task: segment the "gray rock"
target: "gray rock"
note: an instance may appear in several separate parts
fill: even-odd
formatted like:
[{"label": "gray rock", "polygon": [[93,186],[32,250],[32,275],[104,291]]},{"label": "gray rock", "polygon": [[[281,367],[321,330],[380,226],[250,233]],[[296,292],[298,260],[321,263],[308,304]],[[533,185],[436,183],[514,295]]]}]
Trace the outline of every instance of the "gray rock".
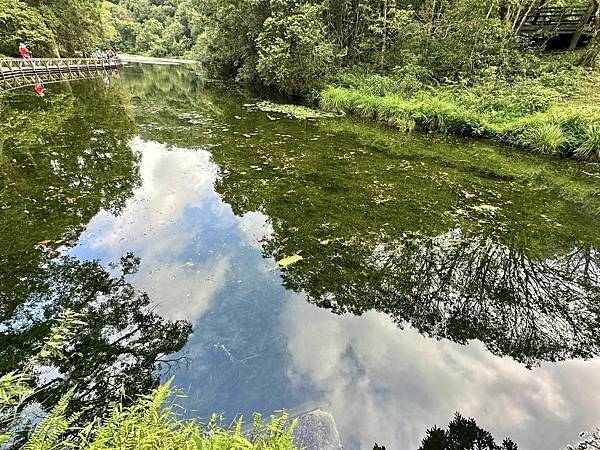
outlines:
[{"label": "gray rock", "polygon": [[298,421],[293,433],[295,444],[300,448],[308,450],[341,450],[342,448],[340,437],[333,417],[330,413],[317,409],[294,417]]}]

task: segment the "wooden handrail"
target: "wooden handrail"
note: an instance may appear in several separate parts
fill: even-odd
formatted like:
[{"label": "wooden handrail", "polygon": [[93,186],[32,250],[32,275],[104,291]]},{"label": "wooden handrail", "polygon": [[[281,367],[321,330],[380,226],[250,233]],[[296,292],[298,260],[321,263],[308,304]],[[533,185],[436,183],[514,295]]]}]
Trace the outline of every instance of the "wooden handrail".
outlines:
[{"label": "wooden handrail", "polygon": [[0,60],[0,91],[10,90],[35,84],[35,80],[38,79],[45,83],[92,78],[97,77],[108,71],[122,68],[122,62],[119,58],[105,59],[83,58],[33,58],[30,63],[18,58],[5,58]]}]

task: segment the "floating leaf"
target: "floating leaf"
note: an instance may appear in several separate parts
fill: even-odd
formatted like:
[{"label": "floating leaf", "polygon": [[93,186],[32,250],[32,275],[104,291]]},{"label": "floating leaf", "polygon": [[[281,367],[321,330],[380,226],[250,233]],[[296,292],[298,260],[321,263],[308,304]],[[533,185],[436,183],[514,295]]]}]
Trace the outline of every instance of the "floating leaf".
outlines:
[{"label": "floating leaf", "polygon": [[303,260],[303,257],[299,255],[295,255],[288,257],[281,260],[277,262],[278,266],[282,268],[284,268],[290,265],[300,261]]},{"label": "floating leaf", "polygon": [[486,204],[481,204],[483,205],[473,206],[471,208],[472,210],[480,212],[488,212],[493,213],[501,209],[501,208],[492,205]]},{"label": "floating leaf", "polygon": [[303,257],[299,255],[294,255],[283,259],[279,261],[277,261],[277,266],[270,269],[269,270],[269,271],[273,271],[277,269],[278,268],[284,268],[299,261],[303,260]]}]

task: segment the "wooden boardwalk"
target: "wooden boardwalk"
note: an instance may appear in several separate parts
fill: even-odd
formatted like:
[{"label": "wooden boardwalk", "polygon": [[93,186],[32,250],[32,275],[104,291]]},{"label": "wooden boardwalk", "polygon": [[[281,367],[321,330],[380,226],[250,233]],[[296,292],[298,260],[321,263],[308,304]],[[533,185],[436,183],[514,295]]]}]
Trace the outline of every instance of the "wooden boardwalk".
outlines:
[{"label": "wooden boardwalk", "polygon": [[571,35],[569,49],[574,49],[580,41],[583,36],[589,36],[593,34],[594,21],[597,7],[592,3],[587,6],[577,7],[555,7],[543,6],[529,13],[525,18],[519,29],[520,33],[525,35],[552,36]]},{"label": "wooden boardwalk", "polygon": [[122,62],[117,58],[109,60],[105,59],[67,58],[55,59],[32,59],[32,64],[28,64],[22,59],[0,59],[0,92],[16,89],[27,86],[33,86],[39,82],[45,85],[64,81],[97,78],[122,67]]}]

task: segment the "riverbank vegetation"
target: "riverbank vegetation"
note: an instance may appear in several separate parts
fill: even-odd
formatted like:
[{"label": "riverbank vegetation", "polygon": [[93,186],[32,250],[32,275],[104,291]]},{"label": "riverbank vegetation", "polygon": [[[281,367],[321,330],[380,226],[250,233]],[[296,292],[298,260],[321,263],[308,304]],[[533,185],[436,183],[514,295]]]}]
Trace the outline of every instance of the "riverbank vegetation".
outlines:
[{"label": "riverbank vegetation", "polygon": [[581,160],[600,161],[600,115],[595,88],[600,79],[596,74],[563,63],[563,67],[546,71],[535,77],[518,77],[512,80],[500,78],[495,74],[472,83],[457,82],[438,85],[421,85],[416,89],[406,90],[407,80],[402,77],[345,73],[337,77],[334,82],[322,90],[319,103],[326,111],[341,112],[381,121],[403,131],[410,131],[414,129],[478,137],[490,137],[507,144],[525,148],[539,153],[573,157]]},{"label": "riverbank vegetation", "polygon": [[109,4],[101,0],[53,0],[44,2],[28,0],[0,0],[0,55],[17,56],[17,48],[20,42],[26,43],[31,50],[34,57],[51,57],[70,56],[91,54],[95,45],[111,42],[116,38],[116,32],[109,19]]},{"label": "riverbank vegetation", "polygon": [[[531,1],[503,1],[483,2],[478,0],[368,1],[351,2],[341,1],[304,2],[289,0],[274,2],[243,2],[240,8],[232,9],[227,0],[206,0],[200,58],[213,73],[248,83],[270,86],[290,95],[300,95],[319,100],[324,109],[376,119],[406,131],[414,129],[494,138],[502,142],[540,152],[594,161],[600,159],[600,115],[594,91],[599,78],[594,71],[598,37],[584,50],[566,55],[542,51],[553,36],[533,39],[520,34],[520,27],[536,3]],[[587,3],[574,1],[559,4],[571,6]]]},{"label": "riverbank vegetation", "polygon": [[253,86],[275,89],[291,97],[309,99],[326,109],[379,120],[405,131],[415,129],[490,138],[539,153],[566,156],[589,161],[600,161],[600,115],[595,88],[600,78],[595,69],[600,46],[600,17],[597,9],[591,27],[595,32],[581,40],[590,44],[575,52],[548,52],[548,47],[564,45],[551,29],[535,34],[524,34],[523,26],[539,6],[577,7],[598,6],[597,0],[497,0],[489,1],[473,0],[241,0],[117,0],[105,1],[57,0],[42,3],[25,0],[0,0],[1,53],[12,54],[19,40],[27,41],[37,56],[84,54],[97,44],[115,46],[119,51],[157,56],[177,56],[199,59],[212,76],[228,78]]},{"label": "riverbank vegetation", "polygon": [[[566,55],[543,51],[558,38],[549,33],[531,37],[520,32],[528,16],[540,2],[525,0],[483,2],[479,0],[363,0],[359,1],[333,0],[303,1],[299,0],[255,1],[205,0],[168,1],[157,4],[144,0],[121,0],[110,7],[120,46],[127,51],[141,52],[155,56],[176,55],[200,59],[213,76],[232,78],[247,84],[272,88],[289,95],[319,101],[324,109],[376,119],[406,131],[415,129],[490,138],[540,153],[567,156],[590,161],[600,160],[600,114],[594,87],[600,79],[594,71],[600,39],[596,34],[586,49]],[[544,5],[570,7],[590,5],[587,0],[553,1]]]}]

